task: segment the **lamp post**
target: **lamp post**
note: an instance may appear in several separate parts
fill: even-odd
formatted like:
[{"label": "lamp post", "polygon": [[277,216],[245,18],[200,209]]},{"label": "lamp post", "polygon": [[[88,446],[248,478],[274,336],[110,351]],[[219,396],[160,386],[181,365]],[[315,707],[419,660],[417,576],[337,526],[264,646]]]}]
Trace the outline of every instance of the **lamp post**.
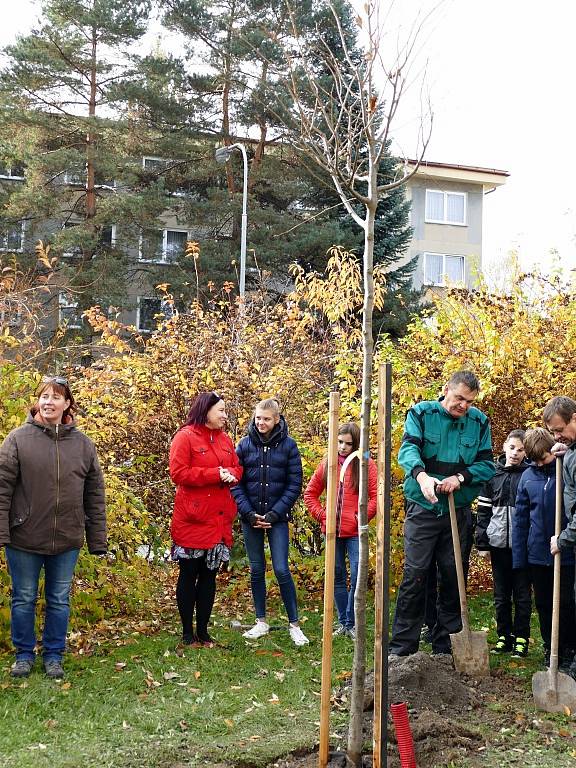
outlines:
[{"label": "lamp post", "polygon": [[240,143],[236,143],[228,146],[217,148],[215,152],[215,158],[218,163],[226,163],[230,158],[234,149],[238,150],[242,153],[243,161],[243,197],[242,206],[241,229],[240,267],[239,290],[240,299],[243,303],[245,293],[246,263],[247,223],[247,203],[248,181],[248,163],[246,150],[244,145]]}]

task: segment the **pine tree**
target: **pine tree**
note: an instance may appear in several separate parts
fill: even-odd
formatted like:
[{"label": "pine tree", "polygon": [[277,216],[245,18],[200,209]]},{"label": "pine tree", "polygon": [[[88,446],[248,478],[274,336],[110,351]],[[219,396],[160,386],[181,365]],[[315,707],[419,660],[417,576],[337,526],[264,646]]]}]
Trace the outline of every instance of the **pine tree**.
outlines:
[{"label": "pine tree", "polygon": [[57,267],[59,284],[67,289],[70,309],[77,305],[78,312],[93,304],[125,306],[127,282],[158,283],[162,277],[153,268],[135,263],[144,241],[143,234],[157,230],[170,201],[178,199],[169,193],[179,170],[175,167],[143,167],[143,156],[170,156],[176,145],[181,153],[185,140],[173,137],[171,118],[180,113],[176,95],[183,76],[180,66],[167,56],[138,56],[135,47],[147,30],[152,0],[44,0],[38,28],[3,51],[7,62],[0,74],[0,163],[24,162],[25,180],[3,185],[3,218],[6,228],[24,220],[29,259],[33,259],[36,239],[50,240],[53,254],[60,257]]}]

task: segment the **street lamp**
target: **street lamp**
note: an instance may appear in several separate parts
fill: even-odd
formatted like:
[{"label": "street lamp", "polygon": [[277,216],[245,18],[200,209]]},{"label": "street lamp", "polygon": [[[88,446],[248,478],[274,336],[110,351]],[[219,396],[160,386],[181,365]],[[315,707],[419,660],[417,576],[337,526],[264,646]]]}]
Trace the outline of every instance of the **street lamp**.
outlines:
[{"label": "street lamp", "polygon": [[215,152],[215,158],[218,163],[226,163],[230,158],[234,149],[238,150],[242,153],[243,161],[243,196],[241,226],[240,274],[239,283],[239,288],[240,300],[243,301],[245,293],[246,260],[247,222],[247,203],[248,181],[248,163],[246,150],[244,145],[240,143],[235,143],[233,145],[217,148]]}]

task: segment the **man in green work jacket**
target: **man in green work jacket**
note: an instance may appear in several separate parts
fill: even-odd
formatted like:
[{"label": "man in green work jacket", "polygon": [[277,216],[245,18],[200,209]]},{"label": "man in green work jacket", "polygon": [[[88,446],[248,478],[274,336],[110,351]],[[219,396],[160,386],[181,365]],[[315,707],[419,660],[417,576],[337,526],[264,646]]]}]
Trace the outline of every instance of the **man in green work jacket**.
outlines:
[{"label": "man in green work jacket", "polygon": [[453,491],[455,502],[461,545],[464,551],[467,528],[471,519],[471,503],[478,495],[484,483],[492,477],[495,471],[489,421],[486,415],[472,405],[481,389],[478,378],[470,371],[458,371],[450,377],[439,400],[420,402],[408,410],[398,460],[405,472],[404,491],[406,506],[404,529],[405,563],[403,577],[398,593],[389,653],[402,656],[417,652],[424,618],[426,580],[431,563],[436,559],[439,575],[437,622],[432,631],[432,653],[439,654],[451,653],[449,634],[460,631],[462,626],[447,496]]}]

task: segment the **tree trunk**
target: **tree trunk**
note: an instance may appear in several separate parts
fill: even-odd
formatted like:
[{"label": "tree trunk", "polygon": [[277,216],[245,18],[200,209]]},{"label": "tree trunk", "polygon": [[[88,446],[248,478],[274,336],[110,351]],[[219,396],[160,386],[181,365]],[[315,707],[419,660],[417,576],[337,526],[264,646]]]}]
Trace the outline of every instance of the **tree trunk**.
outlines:
[{"label": "tree trunk", "polygon": [[372,321],[374,301],[373,265],[375,213],[378,200],[376,167],[371,168],[368,196],[371,202],[367,206],[364,224],[365,242],[363,265],[364,293],[362,335],[363,345],[362,400],[360,446],[361,455],[359,487],[358,530],[359,534],[359,556],[358,573],[355,597],[355,618],[356,636],[354,651],[348,744],[347,756],[354,766],[361,768],[362,762],[364,689],[366,670],[366,596],[367,590],[369,545],[367,512],[368,490],[368,469],[373,353]]}]

